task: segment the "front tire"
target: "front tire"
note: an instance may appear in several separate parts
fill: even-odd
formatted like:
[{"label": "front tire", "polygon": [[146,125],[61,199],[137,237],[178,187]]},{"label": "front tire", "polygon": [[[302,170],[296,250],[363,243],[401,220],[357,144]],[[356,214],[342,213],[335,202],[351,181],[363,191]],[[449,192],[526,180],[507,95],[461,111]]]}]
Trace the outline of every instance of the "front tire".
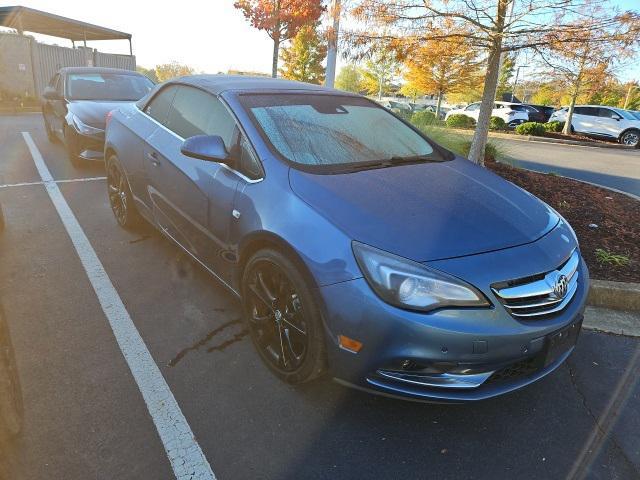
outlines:
[{"label": "front tire", "polygon": [[118,224],[123,228],[129,230],[135,230],[140,224],[141,218],[135,206],[134,202],[125,173],[115,155],[111,155],[108,159],[106,164],[107,176],[107,187],[110,205]]},{"label": "front tire", "polygon": [[621,136],[619,142],[621,144],[637,148],[640,148],[640,131],[633,129],[625,132]]},{"label": "front tire", "polygon": [[47,116],[43,114],[44,123],[47,136],[48,140],[52,143],[55,143],[57,139],[55,133],[52,129],[46,117]]},{"label": "front tire", "polygon": [[326,369],[326,348],[321,316],[309,287],[298,267],[289,259],[278,251],[271,249],[264,249],[254,254],[245,267],[242,280],[242,295],[245,320],[255,347],[266,365],[282,380],[292,385],[310,381],[322,375]]},{"label": "front tire", "polygon": [[64,131],[65,149],[66,147],[68,157],[72,165],[78,169],[81,165],[81,161],[77,145],[77,141],[75,137],[75,133],[68,127],[65,127]]}]

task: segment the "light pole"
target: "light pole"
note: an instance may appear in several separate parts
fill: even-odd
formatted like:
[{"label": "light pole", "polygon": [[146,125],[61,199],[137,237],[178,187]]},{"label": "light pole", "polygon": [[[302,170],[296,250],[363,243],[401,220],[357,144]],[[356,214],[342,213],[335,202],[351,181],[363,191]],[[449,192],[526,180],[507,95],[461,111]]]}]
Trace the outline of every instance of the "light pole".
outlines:
[{"label": "light pole", "polygon": [[340,0],[332,0],[330,8],[330,14],[332,18],[333,26],[329,28],[328,35],[327,63],[325,75],[325,86],[333,89],[334,85],[337,53],[337,45],[339,33],[340,7],[341,9]]},{"label": "light pole", "polygon": [[640,88],[640,86],[636,85],[631,85],[628,90],[625,100],[623,109],[627,109],[631,96],[632,91]]},{"label": "light pole", "polygon": [[514,100],[515,91],[517,86],[519,74],[521,68],[527,68],[530,66],[526,65],[520,65],[522,66],[518,66],[516,70],[516,74],[513,87],[511,94],[511,102],[515,101]]}]

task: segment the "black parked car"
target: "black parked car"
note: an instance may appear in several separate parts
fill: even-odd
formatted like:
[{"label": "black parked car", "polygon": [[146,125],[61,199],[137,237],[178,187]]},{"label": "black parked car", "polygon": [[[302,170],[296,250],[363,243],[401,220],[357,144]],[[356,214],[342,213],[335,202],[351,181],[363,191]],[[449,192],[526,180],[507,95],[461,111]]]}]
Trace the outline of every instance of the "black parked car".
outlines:
[{"label": "black parked car", "polygon": [[119,69],[88,67],[69,67],[60,69],[45,89],[43,95],[43,115],[46,132],[51,141],[58,139],[64,141],[70,160],[77,166],[80,160],[103,160],[104,131],[107,113],[116,108],[123,102],[137,101],[153,88],[153,82],[143,75],[133,71]]},{"label": "black parked car", "polygon": [[535,108],[540,114],[537,118],[539,118],[538,120],[534,120],[539,122],[544,123],[548,122],[550,117],[555,110],[555,107],[552,106],[542,105],[526,104],[526,106]]}]

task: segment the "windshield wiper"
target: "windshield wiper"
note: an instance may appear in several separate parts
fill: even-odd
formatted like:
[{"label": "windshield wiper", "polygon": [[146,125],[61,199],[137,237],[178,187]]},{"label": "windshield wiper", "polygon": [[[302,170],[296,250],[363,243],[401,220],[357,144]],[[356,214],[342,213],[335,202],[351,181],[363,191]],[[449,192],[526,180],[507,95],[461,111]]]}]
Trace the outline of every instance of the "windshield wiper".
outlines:
[{"label": "windshield wiper", "polygon": [[392,167],[404,164],[417,163],[440,162],[440,161],[428,155],[412,155],[410,156],[393,156],[386,159],[352,164],[345,168],[345,171],[351,172],[364,170],[385,168]]}]

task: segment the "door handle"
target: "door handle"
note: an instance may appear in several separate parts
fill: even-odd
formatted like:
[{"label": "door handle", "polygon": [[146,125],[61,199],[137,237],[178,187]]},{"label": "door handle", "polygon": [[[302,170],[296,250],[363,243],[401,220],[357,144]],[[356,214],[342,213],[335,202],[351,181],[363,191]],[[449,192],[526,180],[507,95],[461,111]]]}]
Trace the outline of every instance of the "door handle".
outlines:
[{"label": "door handle", "polygon": [[153,151],[148,153],[147,152],[147,157],[151,162],[152,165],[157,167],[158,166],[160,165],[160,161],[158,159],[157,153]]}]

